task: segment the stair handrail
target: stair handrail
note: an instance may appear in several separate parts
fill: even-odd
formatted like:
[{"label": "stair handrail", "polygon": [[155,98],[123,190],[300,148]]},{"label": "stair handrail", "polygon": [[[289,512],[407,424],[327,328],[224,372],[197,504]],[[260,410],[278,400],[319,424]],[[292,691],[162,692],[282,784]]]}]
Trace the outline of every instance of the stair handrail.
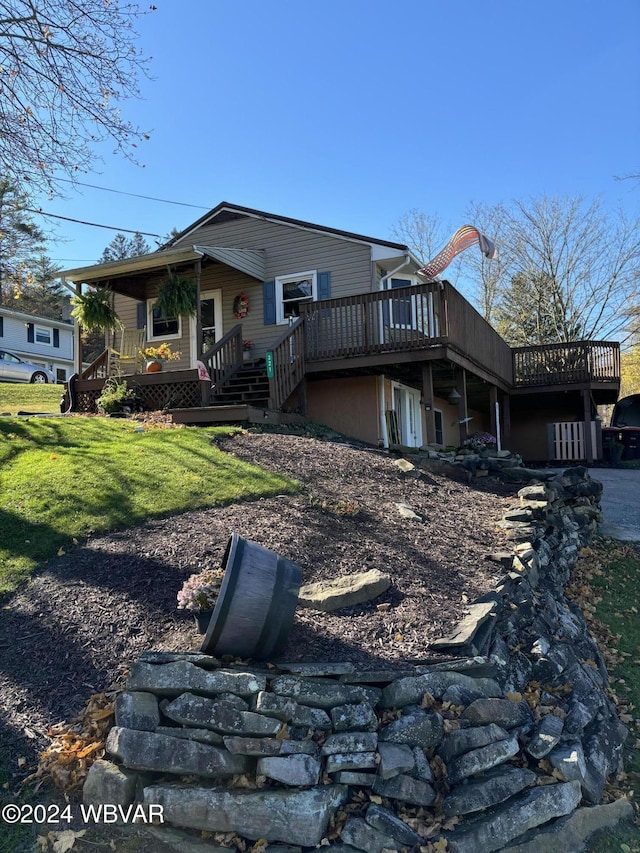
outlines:
[{"label": "stair handrail", "polygon": [[109,374],[109,369],[111,357],[111,348],[106,348],[96,359],[83,370],[81,372],[80,377],[83,381],[87,379],[106,378]]},{"label": "stair handrail", "polygon": [[237,324],[202,355],[201,360],[207,368],[212,382],[212,389],[214,393],[233,377],[243,365],[242,324]]},{"label": "stair handrail", "polygon": [[304,321],[299,316],[273,343],[267,353],[267,374],[269,381],[269,408],[276,411],[280,409],[286,400],[300,383],[305,375],[305,346]]}]

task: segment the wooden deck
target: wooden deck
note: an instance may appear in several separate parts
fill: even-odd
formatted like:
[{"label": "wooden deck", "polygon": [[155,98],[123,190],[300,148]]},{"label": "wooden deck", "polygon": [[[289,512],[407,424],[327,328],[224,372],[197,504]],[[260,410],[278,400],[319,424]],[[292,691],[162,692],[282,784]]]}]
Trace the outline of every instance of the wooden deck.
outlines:
[{"label": "wooden deck", "polygon": [[[620,354],[618,342],[584,341],[512,349],[453,286],[443,281],[301,304],[301,315],[275,339],[266,353],[265,383],[268,376],[268,396],[233,395],[231,385],[243,370],[242,325],[238,324],[202,356],[213,382],[198,378],[198,370],[166,370],[156,374],[137,374],[124,376],[146,408],[168,410],[182,423],[206,423],[268,420],[277,415],[306,375],[329,377],[359,373],[395,372],[409,377],[408,382],[419,388],[425,366],[429,364],[434,390],[447,396],[455,369],[468,371],[468,389],[478,382],[483,400],[487,386],[515,396],[570,390],[586,391],[615,400],[620,384]],[[111,366],[108,349],[75,381],[76,411],[93,412]],[[216,396],[219,405],[210,405]]]},{"label": "wooden deck", "polygon": [[296,424],[307,423],[308,419],[298,414],[281,412],[257,408],[247,405],[218,405],[179,409],[170,409],[168,413],[174,423],[196,425],[207,425],[240,423],[245,422],[256,424]]}]

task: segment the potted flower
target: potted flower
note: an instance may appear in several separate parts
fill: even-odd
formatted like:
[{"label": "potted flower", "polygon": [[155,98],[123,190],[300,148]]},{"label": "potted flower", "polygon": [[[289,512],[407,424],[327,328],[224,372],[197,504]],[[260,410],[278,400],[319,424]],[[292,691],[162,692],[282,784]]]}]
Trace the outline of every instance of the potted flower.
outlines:
[{"label": "potted flower", "polygon": [[254,345],[252,341],[245,338],[242,343],[243,349],[243,360],[246,362],[251,360],[251,351]]},{"label": "potted flower", "polygon": [[146,363],[146,371],[150,373],[162,371],[164,361],[178,360],[181,356],[180,352],[173,352],[169,344],[165,342],[156,347],[151,346],[141,349],[140,352]]},{"label": "potted flower", "polygon": [[218,597],[225,572],[223,569],[207,569],[199,573],[192,574],[184,583],[177,595],[178,608],[193,612],[196,617],[199,632],[205,634]]},{"label": "potted flower", "polygon": [[464,440],[462,447],[477,453],[482,456],[486,456],[491,452],[496,450],[497,446],[497,441],[494,436],[486,432],[476,432]]}]

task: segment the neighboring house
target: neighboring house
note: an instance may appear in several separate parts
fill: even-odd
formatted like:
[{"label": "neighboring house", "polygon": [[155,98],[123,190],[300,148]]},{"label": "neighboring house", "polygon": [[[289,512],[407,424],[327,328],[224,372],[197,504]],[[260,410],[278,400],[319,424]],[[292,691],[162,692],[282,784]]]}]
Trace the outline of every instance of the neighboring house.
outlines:
[{"label": "neighboring house", "polygon": [[[117,311],[126,328],[145,329],[149,344],[168,341],[182,358],[170,364],[172,372],[153,379],[155,400],[186,410],[176,416],[187,422],[244,419],[248,404],[268,411],[297,412],[355,438],[382,446],[459,445],[467,435],[480,430],[501,435],[502,444],[530,459],[598,457],[596,406],[616,400],[619,387],[619,348],[617,343],[589,342],[512,350],[448,281],[423,282],[416,274],[421,265],[406,246],[222,202],[174,238],[166,248],[148,255],[61,273],[67,282],[111,288]],[[200,310],[195,317],[162,317],[153,309],[159,283],[169,269],[194,278]],[[77,384],[82,406],[91,406],[100,385],[98,367],[107,363],[105,358]],[[188,389],[198,361],[206,363],[213,385],[210,399],[208,383],[202,400]],[[250,365],[243,365],[242,340],[251,340]],[[153,380],[137,376],[137,384],[148,385]]]},{"label": "neighboring house", "polygon": [[0,305],[0,348],[8,350],[34,364],[51,370],[56,377],[57,382],[64,383],[73,371],[74,359],[74,328],[72,323],[40,317],[6,308]]}]

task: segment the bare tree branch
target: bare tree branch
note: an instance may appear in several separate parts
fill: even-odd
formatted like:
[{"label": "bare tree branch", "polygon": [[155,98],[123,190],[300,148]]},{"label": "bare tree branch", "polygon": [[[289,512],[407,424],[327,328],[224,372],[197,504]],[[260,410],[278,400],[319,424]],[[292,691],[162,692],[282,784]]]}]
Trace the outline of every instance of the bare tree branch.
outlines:
[{"label": "bare tree branch", "polygon": [[73,177],[89,171],[97,157],[95,149],[97,143],[111,139],[115,151],[134,161],[137,144],[149,136],[120,115],[123,102],[140,96],[138,81],[141,74],[146,75],[149,60],[136,47],[137,35],[133,24],[144,12],[138,4],[119,0],[37,0],[0,0],[0,173],[16,186],[28,180],[33,187],[52,189],[56,187],[56,175],[60,173]]}]

